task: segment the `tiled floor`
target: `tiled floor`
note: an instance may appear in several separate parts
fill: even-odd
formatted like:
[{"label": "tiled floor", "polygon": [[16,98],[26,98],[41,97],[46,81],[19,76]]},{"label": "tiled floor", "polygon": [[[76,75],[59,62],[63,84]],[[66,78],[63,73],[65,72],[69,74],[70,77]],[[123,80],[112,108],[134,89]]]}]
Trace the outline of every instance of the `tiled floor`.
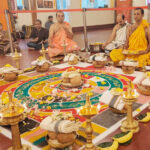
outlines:
[{"label": "tiled floor", "polygon": [[[22,55],[20,63],[21,67],[22,68],[26,68],[31,66],[31,61],[35,60],[39,55],[40,57],[40,55],[39,51],[32,51],[28,50],[27,44],[26,46],[27,41],[21,40],[19,43],[21,50]],[[89,31],[88,33],[88,37],[89,43],[100,41],[101,42],[105,41],[109,36],[111,32],[111,28],[110,30],[101,30]],[[74,41],[76,41],[78,45],[82,48],[84,48],[84,34],[81,32],[76,32],[74,35]],[[15,65],[15,63],[12,58],[13,57],[8,56],[4,56],[0,55],[0,67],[1,67],[8,63],[12,65]]]}]

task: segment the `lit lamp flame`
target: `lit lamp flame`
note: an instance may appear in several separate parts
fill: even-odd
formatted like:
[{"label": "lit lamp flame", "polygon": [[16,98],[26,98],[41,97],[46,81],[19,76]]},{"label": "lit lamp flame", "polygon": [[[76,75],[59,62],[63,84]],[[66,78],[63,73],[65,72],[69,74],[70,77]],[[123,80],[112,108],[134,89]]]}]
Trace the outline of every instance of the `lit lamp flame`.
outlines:
[{"label": "lit lamp flame", "polygon": [[78,115],[80,113],[81,107],[76,109]]},{"label": "lit lamp flame", "polygon": [[97,106],[98,112],[101,108],[101,105],[99,103]]},{"label": "lit lamp flame", "polygon": [[26,112],[28,108],[27,109],[26,103],[23,104],[24,110]]},{"label": "lit lamp flame", "polygon": [[134,90],[134,85],[131,80],[128,82],[128,87],[126,93],[125,91],[123,97],[127,99],[131,99],[136,98],[139,96],[138,92],[137,92],[135,88]]},{"label": "lit lamp flame", "polygon": [[2,121],[3,117],[3,115],[4,114],[0,113],[0,121]]}]

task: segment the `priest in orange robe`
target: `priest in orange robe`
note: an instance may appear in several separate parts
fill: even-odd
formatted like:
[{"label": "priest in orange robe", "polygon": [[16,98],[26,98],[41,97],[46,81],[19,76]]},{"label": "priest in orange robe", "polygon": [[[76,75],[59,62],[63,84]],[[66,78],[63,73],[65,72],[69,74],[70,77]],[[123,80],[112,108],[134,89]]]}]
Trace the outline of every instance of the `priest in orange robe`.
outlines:
[{"label": "priest in orange robe", "polygon": [[60,11],[56,13],[57,23],[53,24],[50,29],[49,33],[49,37],[48,42],[49,43],[48,54],[50,58],[54,57],[55,56],[62,55],[66,52],[64,51],[65,49],[67,53],[68,52],[71,52],[80,50],[80,49],[76,43],[76,42],[73,41],[73,34],[71,26],[70,27],[69,23],[65,22],[64,19],[64,13],[61,11]]}]

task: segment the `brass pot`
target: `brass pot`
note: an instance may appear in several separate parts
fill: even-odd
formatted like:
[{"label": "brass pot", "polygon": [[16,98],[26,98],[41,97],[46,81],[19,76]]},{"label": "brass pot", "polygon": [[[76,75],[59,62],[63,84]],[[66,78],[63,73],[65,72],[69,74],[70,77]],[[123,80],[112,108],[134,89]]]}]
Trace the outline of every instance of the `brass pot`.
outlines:
[{"label": "brass pot", "polygon": [[70,83],[70,78],[68,78],[64,77],[63,79],[63,83]]},{"label": "brass pot", "polygon": [[46,62],[41,66],[37,65],[36,67],[36,71],[39,72],[45,72],[49,70],[50,64]]},{"label": "brass pot", "polygon": [[[81,85],[83,85],[83,80],[81,78],[78,79],[78,78],[73,78],[73,79],[70,79],[70,78],[67,79],[67,78],[65,80],[63,79],[63,82],[61,83],[62,86],[66,87],[66,88],[77,88],[77,87],[80,87]],[[64,81],[65,81],[65,82]]]},{"label": "brass pot", "polygon": [[18,73],[14,72],[9,72],[11,73],[3,73],[3,77],[5,81],[13,81],[17,80],[18,76]]},{"label": "brass pot", "polygon": [[102,47],[103,43],[98,43],[96,44],[95,42],[94,44],[90,44],[90,51],[93,52],[98,52],[102,51]]},{"label": "brass pot", "polygon": [[93,61],[93,66],[96,68],[103,68],[105,66],[106,62],[107,61]]},{"label": "brass pot", "polygon": [[70,61],[68,61],[68,64],[71,65],[76,65],[78,62],[78,58],[76,57],[75,56],[74,60]]},{"label": "brass pot", "polygon": [[133,66],[124,66],[123,64],[122,69],[122,71],[126,74],[133,74],[135,70],[135,67]]},{"label": "brass pot", "polygon": [[142,94],[148,96],[150,96],[150,86],[146,86],[141,84],[137,84],[138,91]]},{"label": "brass pot", "polygon": [[47,141],[49,145],[53,148],[64,148],[68,146],[70,146],[74,143],[76,138],[76,134],[75,132],[71,133],[58,133],[50,131],[48,131],[47,137]]}]

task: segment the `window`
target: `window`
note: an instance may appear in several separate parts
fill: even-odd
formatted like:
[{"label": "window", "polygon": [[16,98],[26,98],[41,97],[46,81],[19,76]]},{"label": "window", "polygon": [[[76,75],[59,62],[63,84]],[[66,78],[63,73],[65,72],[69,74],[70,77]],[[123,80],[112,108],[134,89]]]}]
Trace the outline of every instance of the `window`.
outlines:
[{"label": "window", "polygon": [[27,0],[17,0],[17,9],[20,10],[29,10],[29,1]]},{"label": "window", "polygon": [[57,9],[68,9],[70,5],[70,0],[57,0]]},{"label": "window", "polygon": [[109,7],[110,3],[110,0],[82,0],[82,8],[105,8]]},{"label": "window", "polygon": [[18,10],[22,10],[23,9],[23,5],[22,0],[17,0],[17,8]]},{"label": "window", "polygon": [[[70,0],[57,0],[57,7],[58,11],[60,9],[69,9],[70,5]],[[69,18],[69,13],[68,12],[64,12],[65,16],[65,21],[69,22],[70,21]]]},{"label": "window", "polygon": [[146,5],[150,4],[150,0],[146,0]]}]

